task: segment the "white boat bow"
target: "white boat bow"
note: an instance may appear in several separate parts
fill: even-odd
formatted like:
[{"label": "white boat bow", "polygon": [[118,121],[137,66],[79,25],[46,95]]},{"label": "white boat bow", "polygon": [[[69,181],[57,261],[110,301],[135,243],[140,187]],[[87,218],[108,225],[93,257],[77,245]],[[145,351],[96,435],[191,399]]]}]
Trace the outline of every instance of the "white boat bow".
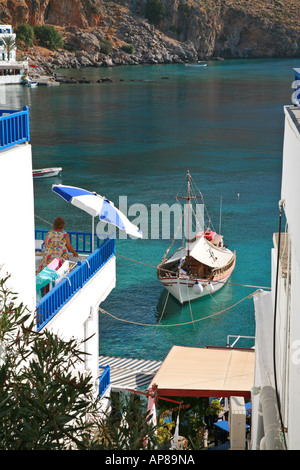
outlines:
[{"label": "white boat bow", "polygon": [[32,170],[33,178],[42,178],[58,176],[61,173],[62,169],[61,167],[52,167],[54,168],[35,169]]}]

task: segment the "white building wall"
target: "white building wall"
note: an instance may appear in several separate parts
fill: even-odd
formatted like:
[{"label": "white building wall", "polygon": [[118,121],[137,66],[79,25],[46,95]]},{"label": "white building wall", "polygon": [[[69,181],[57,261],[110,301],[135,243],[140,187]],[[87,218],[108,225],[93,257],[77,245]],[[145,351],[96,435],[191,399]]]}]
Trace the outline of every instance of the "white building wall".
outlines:
[{"label": "white building wall", "polygon": [[230,398],[229,421],[229,432],[230,446],[230,450],[245,450],[246,444],[246,430],[245,432],[246,424],[246,415],[245,402],[244,397],[238,397],[232,396]]},{"label": "white building wall", "polygon": [[[36,288],[34,198],[32,170],[32,153],[30,144],[24,143],[5,150],[0,151],[0,273],[1,277],[11,276],[6,284],[16,295],[18,304],[22,302],[35,316],[36,308]],[[98,392],[99,358],[99,304],[104,301],[116,284],[116,260],[113,256],[69,301],[54,317],[45,327],[51,330],[62,338],[68,340],[73,337],[80,341],[91,338],[82,344],[82,350],[87,353],[86,362],[81,366],[81,370],[87,370],[92,372],[95,385],[95,392]]]},{"label": "white building wall", "polygon": [[58,335],[68,341],[72,336],[80,341],[91,338],[82,345],[82,350],[88,353],[85,364],[82,364],[82,370],[88,370],[92,372],[94,378],[95,386],[98,387],[98,381],[96,380],[99,375],[99,315],[98,308],[100,303],[104,301],[116,284],[116,265],[115,256],[109,260],[89,282],[65,305],[45,327]]},{"label": "white building wall", "polygon": [[[275,348],[277,389],[280,401],[280,409],[284,427],[286,431],[285,435],[287,450],[300,450],[300,300],[300,210],[300,109],[288,105],[285,109],[285,123],[283,155],[281,198],[283,202],[281,233],[281,248],[287,243],[287,266],[284,274],[282,270],[282,263],[279,264],[277,295]],[[275,242],[271,254],[271,293],[262,292],[254,297],[256,324],[256,359],[255,394],[252,398],[252,449],[256,449],[263,435],[258,407],[259,399],[259,388],[269,384],[274,388],[273,339],[274,313],[277,267],[277,247]]]},{"label": "white building wall", "polygon": [[251,448],[255,450],[260,448],[260,442],[263,436],[261,425],[261,417],[259,412],[260,390],[266,386],[274,386],[272,353],[273,331],[273,316],[274,310],[271,292],[261,291],[254,296],[255,316],[256,326],[255,349],[255,369],[254,386],[252,390],[251,400],[252,404],[251,435]]},{"label": "white building wall", "polygon": [[[16,34],[14,33],[11,25],[0,25],[0,39],[4,37],[10,37],[14,40],[16,40]],[[7,57],[7,52],[6,48],[2,45],[0,45],[0,60],[15,61],[16,59],[16,47],[12,49],[10,53],[12,55],[9,57]]]},{"label": "white building wall", "polygon": [[300,283],[300,279],[299,264],[295,263],[292,267],[292,273],[291,275],[293,284],[292,291],[296,292],[296,294],[291,296],[291,302],[290,309],[291,313],[290,328],[290,357],[288,375],[289,382],[288,401],[288,428],[289,450],[300,450],[300,411],[299,407],[300,401],[300,317],[299,289]]},{"label": "white building wall", "polygon": [[[276,344],[275,348],[277,385],[281,403],[281,411],[284,424],[288,423],[288,376],[290,351],[289,350],[289,307],[288,303],[289,295],[289,291],[288,287],[289,279],[282,276],[281,268],[278,276],[276,326]],[[274,320],[275,285],[277,265],[277,249],[273,248],[271,252],[272,264],[272,295],[273,299],[272,310],[272,324]],[[272,353],[273,351],[273,338],[272,340]],[[274,380],[270,385],[274,386]],[[284,242],[281,239],[281,246]],[[272,326],[272,336],[273,334],[273,324]]]},{"label": "white building wall", "polygon": [[[285,211],[288,222],[290,236],[295,242],[299,240],[300,230],[299,204],[300,198],[300,186],[299,182],[300,172],[300,128],[295,125],[288,112],[289,107],[285,107],[285,126],[284,141],[283,156],[282,179],[282,197],[285,201]],[[293,243],[294,261],[300,266],[300,243]],[[300,120],[300,109],[296,111]]]},{"label": "white building wall", "polygon": [[[0,44],[0,85],[15,84],[19,84],[22,82],[22,78],[28,66],[28,61],[17,61],[17,57],[16,55],[17,49],[15,46],[10,52],[10,57],[7,56],[7,51],[4,45]],[[11,25],[0,25],[0,40],[5,37],[12,37],[15,42],[16,39],[16,34],[14,34]],[[16,66],[20,69],[19,75],[13,74],[13,70]],[[6,74],[8,70],[12,70],[10,75],[4,75],[4,70]]]},{"label": "white building wall", "polygon": [[[278,382],[282,406],[282,412],[287,430],[287,444],[289,450],[300,450],[300,320],[300,247],[299,243],[300,237],[300,215],[299,211],[300,195],[300,137],[299,130],[289,113],[289,108],[295,110],[294,107],[285,107],[285,127],[284,140],[281,196],[284,201],[284,210],[288,224],[288,231],[290,244],[289,249],[289,257],[291,265],[291,273],[290,280],[285,283],[280,279],[278,294],[278,318],[277,322],[279,331],[276,338],[278,353],[277,359],[279,371]],[[275,270],[276,264],[273,260],[272,276],[275,280],[276,271]],[[300,110],[296,110],[300,117]]]},{"label": "white building wall", "polygon": [[12,34],[13,32],[12,26],[7,24],[3,25],[1,23],[0,28],[0,34]]},{"label": "white building wall", "polygon": [[23,80],[24,70],[22,70],[22,72],[18,75],[5,75],[1,76],[0,74],[0,85],[15,84],[21,84],[22,80]]},{"label": "white building wall", "polygon": [[34,209],[32,169],[32,160],[31,145],[27,144],[21,144],[12,148],[0,151],[0,266],[2,266],[1,275],[10,274],[11,278],[8,285],[18,294],[18,299],[24,303],[32,312],[35,308],[36,302],[35,279],[35,258],[34,254],[35,250],[34,239]]}]

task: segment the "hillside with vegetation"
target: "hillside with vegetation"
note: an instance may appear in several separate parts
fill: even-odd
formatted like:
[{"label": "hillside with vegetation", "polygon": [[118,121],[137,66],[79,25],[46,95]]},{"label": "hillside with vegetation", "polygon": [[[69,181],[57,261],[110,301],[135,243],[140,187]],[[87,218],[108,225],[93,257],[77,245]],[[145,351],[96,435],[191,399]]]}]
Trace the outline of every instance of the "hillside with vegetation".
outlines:
[{"label": "hillside with vegetation", "polygon": [[[123,64],[162,63],[176,63],[190,61],[241,58],[296,57],[300,56],[300,0],[294,0],[104,0],[0,0],[0,20],[2,24],[11,24],[18,31],[21,26],[27,25],[32,39],[19,38],[19,46],[20,54],[24,54],[41,64],[48,64],[51,68],[93,66],[109,66]],[[56,35],[57,42],[46,41],[47,35]]]}]

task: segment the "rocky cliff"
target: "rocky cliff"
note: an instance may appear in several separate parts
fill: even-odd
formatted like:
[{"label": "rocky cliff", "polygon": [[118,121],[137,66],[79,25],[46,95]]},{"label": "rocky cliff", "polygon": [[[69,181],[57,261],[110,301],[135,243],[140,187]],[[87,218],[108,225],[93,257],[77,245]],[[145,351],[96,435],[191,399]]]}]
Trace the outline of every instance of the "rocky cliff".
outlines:
[{"label": "rocky cliff", "polygon": [[[145,12],[146,0],[0,0],[0,23],[11,24],[15,27],[21,23],[54,25],[64,37],[65,48],[58,51],[50,51],[37,47],[25,52],[41,65],[48,64],[51,68],[93,66],[109,66],[121,64],[166,63],[224,58],[295,57],[300,56],[300,0],[162,0],[165,6],[165,14],[159,23],[154,26],[146,19]],[[111,44],[111,50],[105,52],[100,44],[105,40]]]}]

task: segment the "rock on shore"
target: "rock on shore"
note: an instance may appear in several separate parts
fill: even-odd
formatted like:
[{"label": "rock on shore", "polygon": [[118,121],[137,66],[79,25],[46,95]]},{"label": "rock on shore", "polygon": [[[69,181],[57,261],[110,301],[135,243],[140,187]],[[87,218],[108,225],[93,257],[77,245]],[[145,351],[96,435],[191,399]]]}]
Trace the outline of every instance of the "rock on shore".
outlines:
[{"label": "rock on shore", "polygon": [[123,24],[122,32],[128,41],[122,43],[128,45],[133,44],[133,53],[126,53],[121,47],[114,46],[110,54],[106,54],[101,51],[100,40],[104,36],[100,29],[94,29],[88,32],[82,31],[75,27],[67,27],[64,32],[65,42],[69,50],[62,50],[46,52],[40,48],[35,48],[28,54],[35,62],[38,66],[43,67],[47,66],[53,70],[61,68],[102,67],[110,67],[118,65],[161,64],[192,62],[198,60],[198,54],[194,45],[191,41],[180,42],[165,36],[144,20],[140,20],[138,23],[133,20],[129,23]]},{"label": "rock on shore", "polygon": [[[25,52],[35,63],[47,71],[61,68],[98,67],[108,67],[119,65],[179,63],[221,58],[300,57],[300,4],[298,0],[163,0],[166,14],[156,26],[149,23],[145,15],[146,0],[38,0],[3,0],[0,4],[0,16],[2,23],[16,25],[22,23],[53,25],[62,33],[65,43],[65,48],[58,51],[50,51],[37,47]],[[104,42],[111,44],[109,50],[104,49]]]}]

